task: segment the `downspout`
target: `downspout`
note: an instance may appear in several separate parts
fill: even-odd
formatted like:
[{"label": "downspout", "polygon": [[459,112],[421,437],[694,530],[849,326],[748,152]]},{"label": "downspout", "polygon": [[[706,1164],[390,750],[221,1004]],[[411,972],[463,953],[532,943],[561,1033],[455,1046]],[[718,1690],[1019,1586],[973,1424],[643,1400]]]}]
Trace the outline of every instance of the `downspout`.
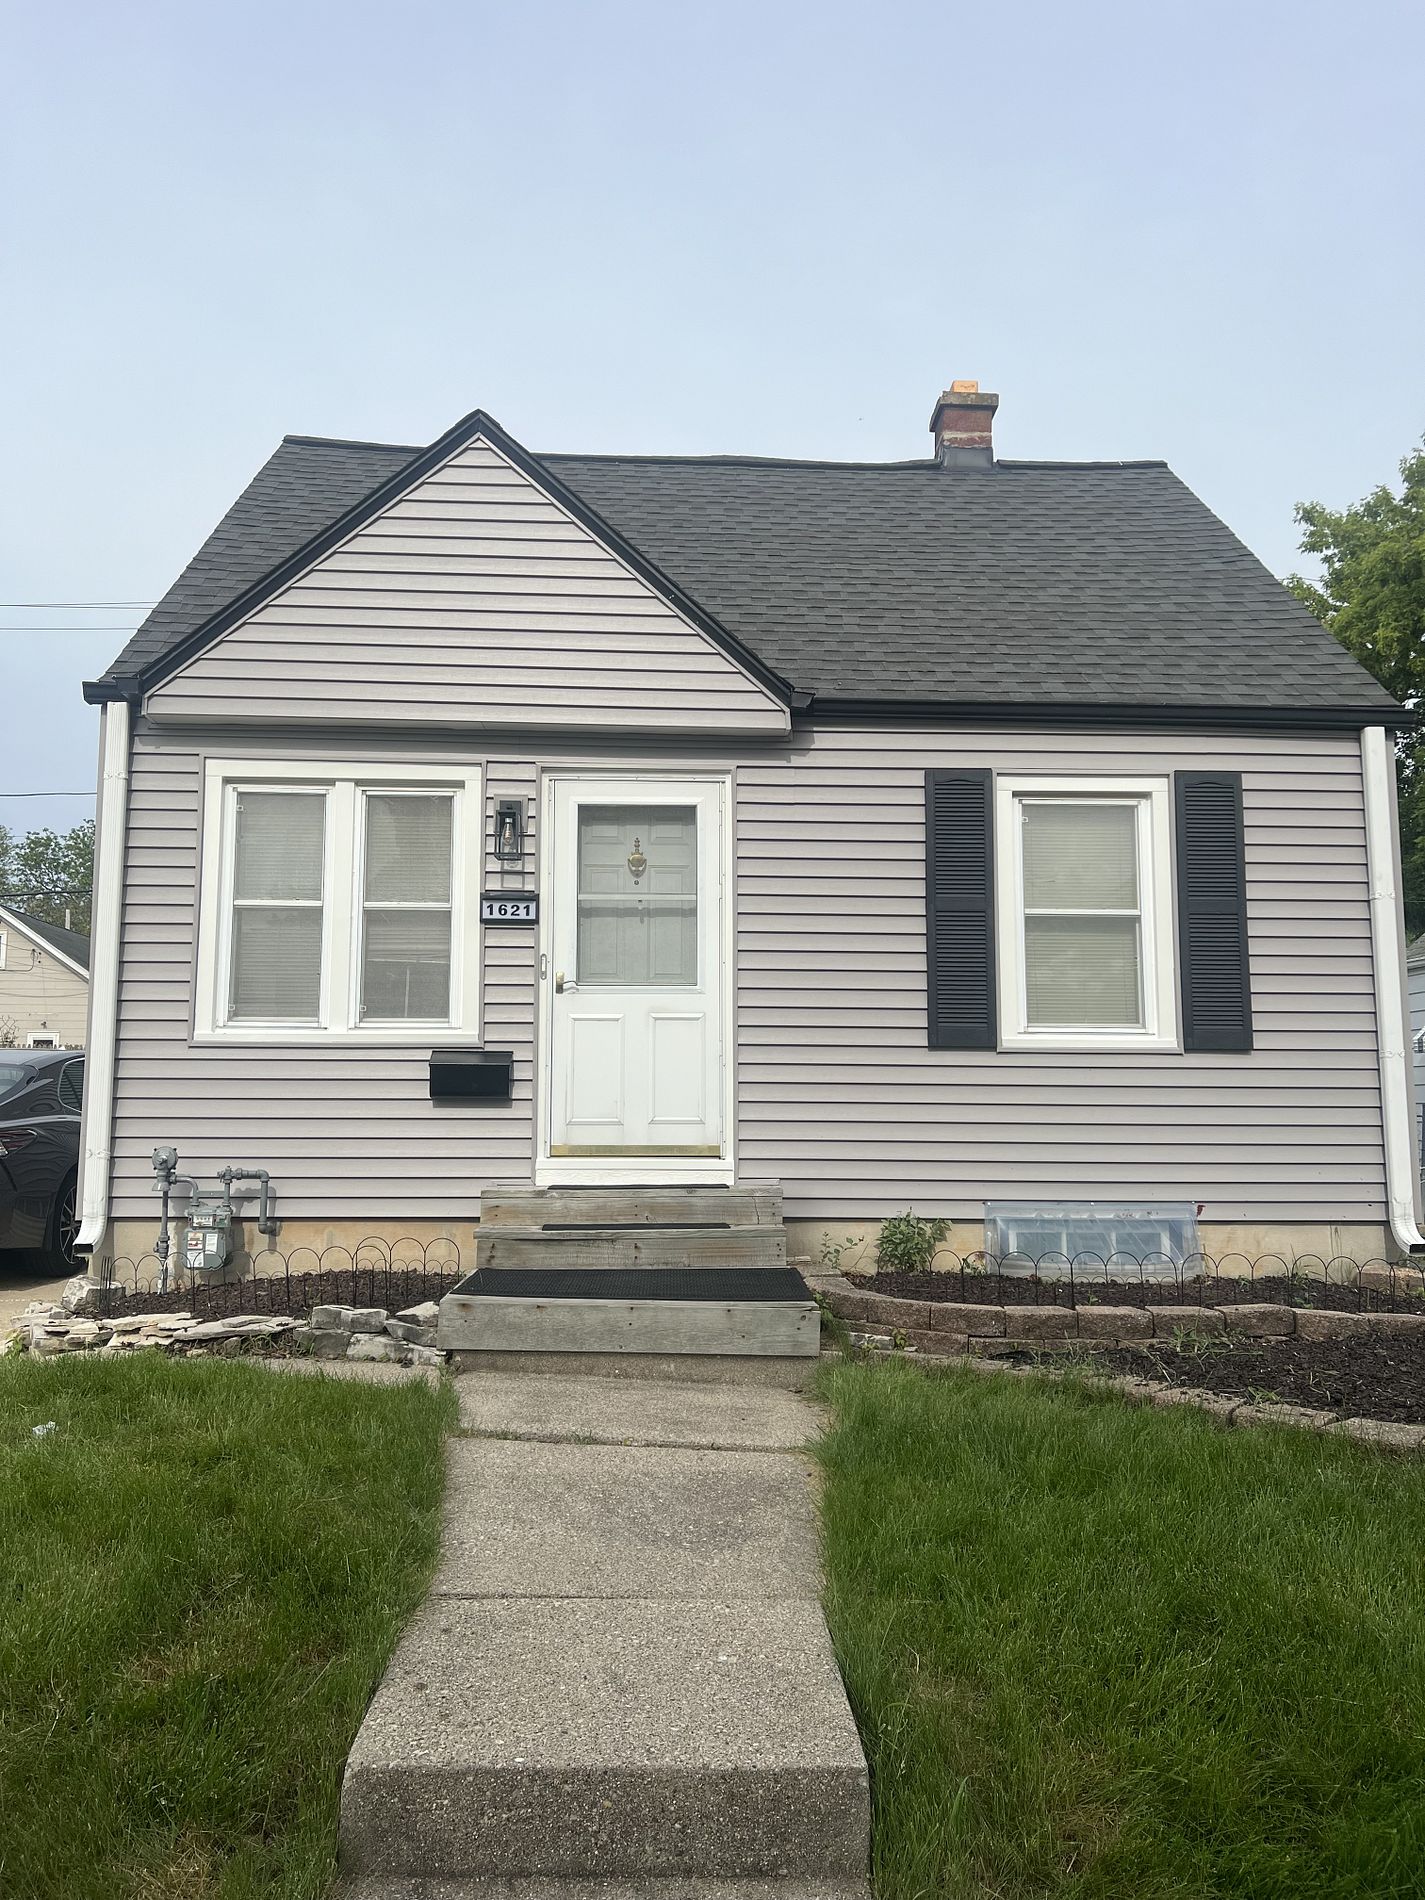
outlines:
[{"label": "downspout", "polygon": [[90,999],[81,1131],[80,1227],[75,1250],[93,1253],[103,1240],[108,1223],[117,1010],[129,778],[131,712],[127,699],[108,700],[101,709],[100,768],[94,898],[91,931]]},{"label": "downspout", "polygon": [[1425,1247],[1425,1237],[1420,1230],[1420,1181],[1414,1134],[1413,1082],[1406,983],[1403,919],[1397,887],[1398,853],[1394,761],[1384,727],[1368,727],[1361,732],[1361,745],[1377,1032],[1389,1221],[1392,1237],[1405,1254]]}]

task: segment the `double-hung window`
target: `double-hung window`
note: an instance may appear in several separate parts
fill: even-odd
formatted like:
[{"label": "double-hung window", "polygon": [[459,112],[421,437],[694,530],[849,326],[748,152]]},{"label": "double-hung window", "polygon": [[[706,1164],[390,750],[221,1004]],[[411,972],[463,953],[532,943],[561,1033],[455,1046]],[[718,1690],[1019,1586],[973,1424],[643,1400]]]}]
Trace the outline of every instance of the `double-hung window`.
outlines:
[{"label": "double-hung window", "polygon": [[1167,780],[1041,780],[998,778],[996,824],[1001,1040],[1005,1047],[1176,1047],[1177,1032],[1173,967],[1168,786]]},{"label": "double-hung window", "polygon": [[199,1040],[408,1042],[475,1037],[478,1029],[478,952],[474,937],[482,856],[482,806],[479,774],[464,768],[209,760],[206,769],[195,1034]]}]

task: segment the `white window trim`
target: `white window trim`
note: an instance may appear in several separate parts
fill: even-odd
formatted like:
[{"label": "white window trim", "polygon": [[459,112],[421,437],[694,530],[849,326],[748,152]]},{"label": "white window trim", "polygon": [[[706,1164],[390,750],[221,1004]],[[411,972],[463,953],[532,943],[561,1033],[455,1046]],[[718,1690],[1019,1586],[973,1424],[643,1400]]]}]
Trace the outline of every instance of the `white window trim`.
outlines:
[{"label": "white window trim", "polygon": [[[1180,1047],[1175,970],[1170,781],[1165,778],[1074,777],[1067,774],[1053,777],[1001,776],[995,782],[996,921],[999,977],[1000,1046],[1005,1049],[1116,1051],[1149,1049],[1176,1050]],[[1141,801],[1138,825],[1138,859],[1142,940],[1142,974],[1145,1024],[1136,1027],[1036,1028],[1028,1024],[1024,942],[1023,860],[1017,801],[1034,797],[1059,799],[1100,798]]]},{"label": "white window trim", "polygon": [[4,929],[0,929],[0,970],[5,969],[6,965],[8,942],[8,932]]},{"label": "white window trim", "polygon": [[[340,760],[210,758],[205,761],[193,1044],[276,1044],[297,1046],[412,1047],[479,1043],[481,946],[478,916],[484,857],[483,777],[479,768],[413,762],[409,765]],[[328,792],[324,850],[324,914],[320,1024],[225,1022],[231,938],[229,911],[233,853],[232,796],[243,787],[280,788]],[[453,791],[451,1016],[448,1022],[359,1023],[359,957],[361,927],[360,819],[362,790]]]},{"label": "white window trim", "polygon": [[31,1049],[46,1050],[58,1050],[61,1046],[56,1032],[33,1032],[28,1035],[26,1046]]}]

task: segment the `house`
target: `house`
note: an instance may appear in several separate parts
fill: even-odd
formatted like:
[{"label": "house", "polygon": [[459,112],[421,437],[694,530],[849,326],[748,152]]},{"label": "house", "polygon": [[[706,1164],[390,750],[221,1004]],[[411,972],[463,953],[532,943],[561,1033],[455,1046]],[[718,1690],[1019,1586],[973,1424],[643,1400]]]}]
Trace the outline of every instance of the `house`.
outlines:
[{"label": "house", "polygon": [[1390,756],[1404,713],[1162,462],[1046,463],[995,456],[996,397],[966,383],[934,405],[931,455],[890,464],[531,452],[479,410],[425,448],[287,436],[105,675],[84,689],[104,714],[83,1239],[101,1258],[147,1253],[155,1226],[149,1151],[170,1143],[199,1176],[229,1164],[270,1171],[284,1250],[381,1238],[469,1241],[484,1189],[503,1186],[777,1183],[794,1239],[808,1249],[908,1208],[950,1218],[958,1247],[1089,1201],[1140,1236],[1185,1211],[1211,1255],[1375,1255],[1420,1244]]},{"label": "house", "polygon": [[1407,989],[1414,1104],[1415,1151],[1419,1168],[1425,1174],[1425,938],[1417,938],[1407,946]]},{"label": "house", "polygon": [[78,932],[60,927],[0,904],[0,1042],[23,1047],[80,1047],[84,1045],[89,985],[89,938]]}]

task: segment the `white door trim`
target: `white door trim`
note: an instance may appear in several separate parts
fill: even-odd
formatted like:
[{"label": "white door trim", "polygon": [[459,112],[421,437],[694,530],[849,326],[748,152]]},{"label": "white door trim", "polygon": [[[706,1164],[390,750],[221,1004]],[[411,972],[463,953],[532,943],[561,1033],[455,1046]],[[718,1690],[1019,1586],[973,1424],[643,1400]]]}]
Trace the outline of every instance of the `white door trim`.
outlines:
[{"label": "white door trim", "polygon": [[[736,941],[732,773],[698,768],[632,769],[611,765],[604,767],[550,767],[542,769],[539,799],[539,907],[536,1024],[534,1178],[536,1186],[632,1186],[692,1182],[733,1185],[735,1152],[734,975]],[[718,972],[722,1109],[721,1157],[569,1158],[550,1156],[553,1091],[552,975],[551,968],[555,882],[553,813],[556,784],[569,781],[578,783],[639,782],[662,786],[690,783],[717,786],[720,810]]]}]

